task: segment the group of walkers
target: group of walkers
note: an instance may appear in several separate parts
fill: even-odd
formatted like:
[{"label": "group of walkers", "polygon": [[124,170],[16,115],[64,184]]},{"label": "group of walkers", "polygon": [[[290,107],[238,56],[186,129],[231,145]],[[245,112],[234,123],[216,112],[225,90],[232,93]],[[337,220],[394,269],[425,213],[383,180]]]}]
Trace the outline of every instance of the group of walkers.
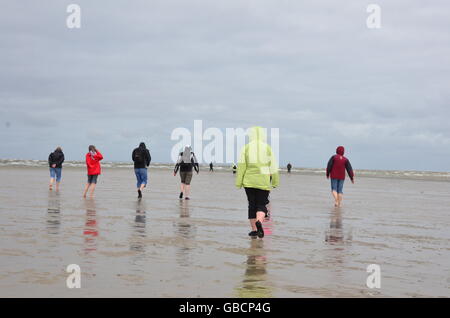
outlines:
[{"label": "group of walkers", "polygon": [[[100,162],[103,158],[103,156],[93,144],[88,147],[88,152],[85,157],[85,160],[87,168],[87,182],[83,194],[85,198],[89,190],[91,197],[93,196],[99,175],[101,174],[101,167]],[[56,186],[54,190],[59,191],[59,186],[61,181],[62,173],[62,165],[65,159],[65,157],[61,147],[57,147],[54,152],[50,153],[48,160],[50,172],[50,179],[49,190],[52,191],[54,182]]]},{"label": "group of walkers", "polygon": [[[248,217],[251,229],[249,236],[263,238],[265,233],[262,224],[268,213],[268,208],[270,191],[279,185],[279,177],[278,164],[271,148],[267,143],[264,129],[260,127],[251,127],[249,131],[249,143],[243,147],[237,165],[233,163],[233,171],[236,175],[235,186],[240,189],[244,187],[248,203]],[[353,184],[354,182],[354,173],[349,160],[344,155],[344,146],[338,146],[335,154],[329,159],[326,171],[326,177],[331,179],[331,189],[336,208],[341,205],[343,197],[343,188],[346,170]],[[186,145],[179,155],[173,173],[175,177],[179,171],[181,182],[179,199],[190,200],[190,186],[194,170],[199,174],[199,163],[190,145]],[[142,193],[148,182],[148,174],[147,169],[151,162],[151,155],[145,144],[141,142],[139,146],[133,150],[132,157],[137,183],[138,198],[142,199]],[[103,154],[91,144],[85,157],[87,169],[87,182],[83,194],[85,198],[90,190],[90,196],[93,197],[98,178],[101,173],[100,161],[103,160]],[[61,179],[62,165],[65,159],[62,149],[59,147],[49,155],[48,161],[50,169],[50,181],[49,190],[53,189],[54,182],[58,192]],[[289,174],[291,171],[292,165],[288,163],[287,169]],[[213,171],[213,166],[211,162],[209,171]]]},{"label": "group of walkers", "polygon": [[[87,182],[83,192],[83,196],[85,199],[88,193],[90,193],[90,197],[93,197],[99,175],[101,174],[101,166],[100,161],[103,160],[103,156],[99,150],[93,145],[89,145],[88,152],[85,156],[85,161],[87,169]],[[151,158],[149,150],[146,148],[145,143],[141,143],[138,148],[134,149],[132,153],[132,159],[134,163],[134,168],[137,181],[137,186],[138,198],[142,198],[142,190],[147,186],[147,168],[150,164]],[[49,190],[53,190],[53,185],[56,181],[56,191],[59,191],[59,186],[61,179],[62,164],[65,158],[61,147],[57,147],[56,150],[49,155],[48,161],[50,169],[50,179]]]}]

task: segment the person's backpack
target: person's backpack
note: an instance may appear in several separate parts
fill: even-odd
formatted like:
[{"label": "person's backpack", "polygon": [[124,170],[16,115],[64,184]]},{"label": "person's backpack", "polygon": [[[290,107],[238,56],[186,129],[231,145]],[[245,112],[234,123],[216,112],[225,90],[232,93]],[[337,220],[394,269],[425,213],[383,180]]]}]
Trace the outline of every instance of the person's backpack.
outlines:
[{"label": "person's backpack", "polygon": [[[185,163],[183,159],[182,159],[180,163],[180,167],[186,168],[190,168],[192,166],[192,162],[190,161],[187,163]],[[191,157],[192,159],[192,155],[191,153]]]},{"label": "person's backpack", "polygon": [[143,152],[143,150],[138,148],[135,152],[134,158],[135,162],[139,163],[143,163],[145,160],[145,156]]}]

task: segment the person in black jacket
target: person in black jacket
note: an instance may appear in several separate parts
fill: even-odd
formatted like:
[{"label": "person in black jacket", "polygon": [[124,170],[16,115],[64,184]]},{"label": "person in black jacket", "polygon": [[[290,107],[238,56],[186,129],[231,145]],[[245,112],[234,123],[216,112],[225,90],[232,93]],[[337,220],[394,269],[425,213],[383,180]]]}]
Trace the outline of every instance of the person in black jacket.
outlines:
[{"label": "person in black jacket", "polygon": [[48,159],[50,174],[50,179],[49,190],[51,191],[53,187],[53,184],[56,180],[56,191],[59,191],[59,187],[61,180],[62,169],[62,165],[65,159],[64,154],[62,151],[61,147],[57,147],[54,152],[50,153]]},{"label": "person in black jacket", "polygon": [[192,170],[195,169],[196,173],[199,174],[199,165],[196,157],[190,146],[186,144],[184,151],[180,153],[176,164],[174,170],[174,177],[180,169],[181,187],[181,191],[179,197],[181,200],[185,195],[185,200],[189,200],[190,189],[190,185],[192,178],[193,173]]},{"label": "person in black jacket", "polygon": [[134,163],[134,168],[137,181],[137,186],[138,198],[142,198],[142,191],[146,186],[148,177],[147,172],[147,168],[150,164],[151,160],[151,155],[144,142],[141,142],[138,148],[135,148],[132,153],[132,159]]}]

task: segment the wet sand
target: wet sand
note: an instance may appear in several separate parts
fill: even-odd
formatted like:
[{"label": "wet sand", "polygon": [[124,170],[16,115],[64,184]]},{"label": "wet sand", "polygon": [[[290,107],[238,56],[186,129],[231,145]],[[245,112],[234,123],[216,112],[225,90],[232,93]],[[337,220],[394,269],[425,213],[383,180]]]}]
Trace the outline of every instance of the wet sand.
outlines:
[{"label": "wet sand", "polygon": [[[272,192],[272,219],[264,224],[267,234],[263,240],[249,238],[245,192],[234,188],[234,176],[229,172],[201,173],[193,177],[191,201],[179,201],[179,177],[173,177],[170,170],[149,169],[149,185],[140,204],[136,197],[134,171],[126,168],[106,168],[100,179],[94,199],[82,199],[81,195],[86,177],[84,168],[64,168],[62,190],[58,193],[47,191],[48,169],[0,167],[0,297],[300,297],[450,297],[450,182],[362,177],[353,185],[346,181],[343,207],[334,209],[328,182],[323,176],[297,174],[281,176],[281,186]],[[81,268],[81,289],[66,288],[66,266],[77,263]],[[381,289],[369,289],[366,285],[368,264],[381,265]]]}]

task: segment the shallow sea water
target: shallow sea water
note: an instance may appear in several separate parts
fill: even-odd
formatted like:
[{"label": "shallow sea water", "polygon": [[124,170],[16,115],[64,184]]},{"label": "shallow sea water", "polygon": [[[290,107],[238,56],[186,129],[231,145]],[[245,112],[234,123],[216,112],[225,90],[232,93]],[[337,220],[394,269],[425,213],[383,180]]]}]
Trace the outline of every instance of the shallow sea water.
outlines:
[{"label": "shallow sea water", "polygon": [[[83,199],[81,195],[86,177],[84,168],[64,168],[61,192],[47,191],[48,169],[39,167],[0,167],[0,297],[304,297],[450,297],[450,183],[445,181],[360,177],[353,186],[348,180],[344,188],[344,205],[334,209],[328,182],[324,176],[303,174],[282,174],[280,187],[271,193],[272,218],[265,223],[266,236],[263,240],[249,238],[245,192],[234,187],[234,175],[225,171],[212,173],[205,171],[193,176],[191,201],[179,200],[179,177],[173,177],[170,170],[149,168],[149,184],[140,203],[136,198],[134,171],[129,168],[105,168],[100,178],[94,199]],[[372,263],[381,267],[381,289],[370,289],[366,286],[367,268]],[[68,264],[78,264],[81,269],[81,289],[66,288]]]}]

